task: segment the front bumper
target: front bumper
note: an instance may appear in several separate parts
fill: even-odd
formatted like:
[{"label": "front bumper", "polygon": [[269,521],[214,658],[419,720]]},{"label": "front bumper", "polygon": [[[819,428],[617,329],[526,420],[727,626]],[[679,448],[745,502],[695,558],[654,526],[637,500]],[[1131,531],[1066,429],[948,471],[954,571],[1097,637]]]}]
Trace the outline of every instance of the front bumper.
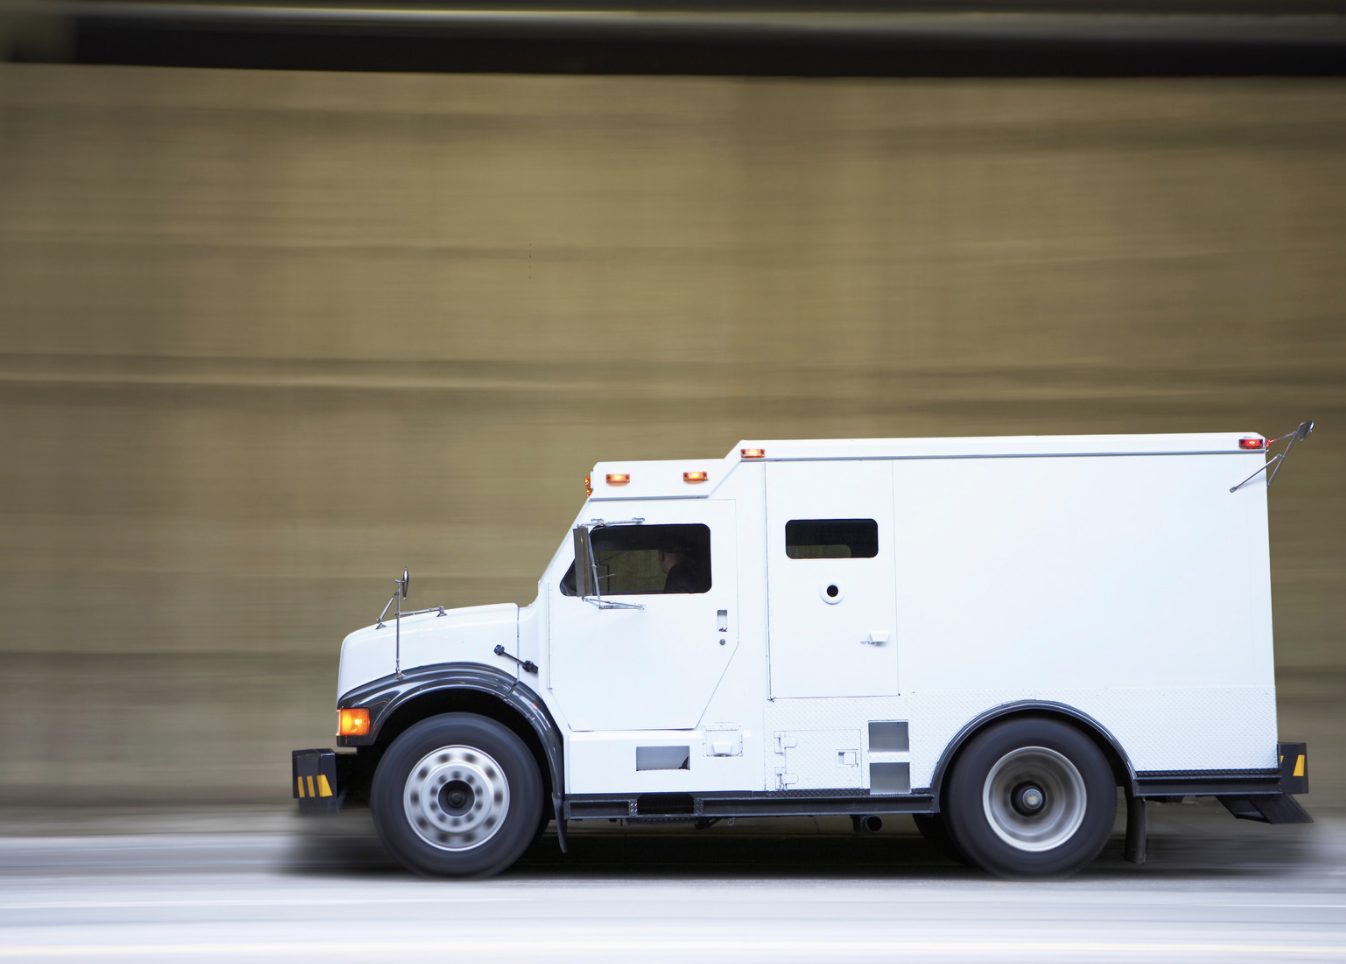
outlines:
[{"label": "front bumper", "polygon": [[342,766],[343,761],[350,759],[346,754],[339,755],[331,749],[303,749],[292,751],[292,796],[299,802],[299,813],[304,816],[331,814],[339,812],[350,789],[349,766]]}]

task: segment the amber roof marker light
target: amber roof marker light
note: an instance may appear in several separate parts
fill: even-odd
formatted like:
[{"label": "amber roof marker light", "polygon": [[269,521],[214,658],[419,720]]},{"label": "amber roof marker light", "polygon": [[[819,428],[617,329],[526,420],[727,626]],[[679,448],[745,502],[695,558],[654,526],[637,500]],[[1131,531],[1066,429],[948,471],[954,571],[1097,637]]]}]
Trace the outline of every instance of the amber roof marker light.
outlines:
[{"label": "amber roof marker light", "polygon": [[762,448],[748,447],[750,448],[741,448],[740,452],[741,458],[745,460],[750,459],[761,459],[765,457],[765,450]]},{"label": "amber roof marker light", "polygon": [[631,477],[629,473],[624,473],[619,472],[615,473],[606,473],[606,483],[614,486],[625,485],[631,481]]},{"label": "amber roof marker light", "polygon": [[708,473],[705,471],[685,471],[683,474],[683,479],[685,483],[701,483],[708,481]]}]

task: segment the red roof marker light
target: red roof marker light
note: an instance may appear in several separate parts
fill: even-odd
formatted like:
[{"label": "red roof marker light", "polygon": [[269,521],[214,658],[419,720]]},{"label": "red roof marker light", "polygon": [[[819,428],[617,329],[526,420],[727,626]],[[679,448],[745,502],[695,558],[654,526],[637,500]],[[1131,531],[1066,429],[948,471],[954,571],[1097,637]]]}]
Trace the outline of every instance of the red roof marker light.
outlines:
[{"label": "red roof marker light", "polygon": [[1264,450],[1266,443],[1265,439],[1260,438],[1243,438],[1239,440],[1239,447],[1243,450]]}]

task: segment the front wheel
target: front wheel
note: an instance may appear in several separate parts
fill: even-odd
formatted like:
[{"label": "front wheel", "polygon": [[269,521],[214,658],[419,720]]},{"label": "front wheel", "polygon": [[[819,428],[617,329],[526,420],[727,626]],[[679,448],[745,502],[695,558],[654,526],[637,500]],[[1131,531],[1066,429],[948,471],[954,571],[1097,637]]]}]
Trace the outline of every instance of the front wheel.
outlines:
[{"label": "front wheel", "polygon": [[949,781],[945,806],[948,828],[956,846],[968,858],[990,872],[1005,876],[1065,876],[1079,871],[1100,853],[1111,832],[1116,810],[1116,784],[1107,759],[1088,736],[1064,722],[1042,718],[1024,718],[999,723],[975,737],[959,755]]},{"label": "front wheel", "polygon": [[513,731],[492,719],[472,714],[450,713],[423,720],[399,736],[384,755],[374,775],[371,803],[375,825],[386,847],[405,867],[421,873],[446,876],[488,876],[501,872],[514,863],[530,845],[541,819],[542,783],[536,763],[525,744]]}]

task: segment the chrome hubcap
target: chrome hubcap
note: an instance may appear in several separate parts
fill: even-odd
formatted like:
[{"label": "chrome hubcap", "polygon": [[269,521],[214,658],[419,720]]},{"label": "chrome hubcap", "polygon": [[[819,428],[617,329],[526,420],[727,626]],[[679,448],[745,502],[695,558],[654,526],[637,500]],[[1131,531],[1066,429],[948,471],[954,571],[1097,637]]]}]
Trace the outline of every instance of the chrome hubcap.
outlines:
[{"label": "chrome hubcap", "polygon": [[988,823],[999,838],[1017,850],[1035,852],[1050,850],[1068,841],[1078,830],[1083,821],[1087,803],[1087,793],[1082,775],[1069,759],[1055,750],[1036,746],[1016,749],[1002,756],[988,772],[983,791],[983,806]]},{"label": "chrome hubcap", "polygon": [[503,824],[509,805],[509,784],[504,772],[495,759],[477,748],[456,745],[439,748],[424,756],[410,771],[404,787],[404,810],[412,828],[423,841],[439,849],[450,851],[465,851],[480,846],[496,834]]}]

